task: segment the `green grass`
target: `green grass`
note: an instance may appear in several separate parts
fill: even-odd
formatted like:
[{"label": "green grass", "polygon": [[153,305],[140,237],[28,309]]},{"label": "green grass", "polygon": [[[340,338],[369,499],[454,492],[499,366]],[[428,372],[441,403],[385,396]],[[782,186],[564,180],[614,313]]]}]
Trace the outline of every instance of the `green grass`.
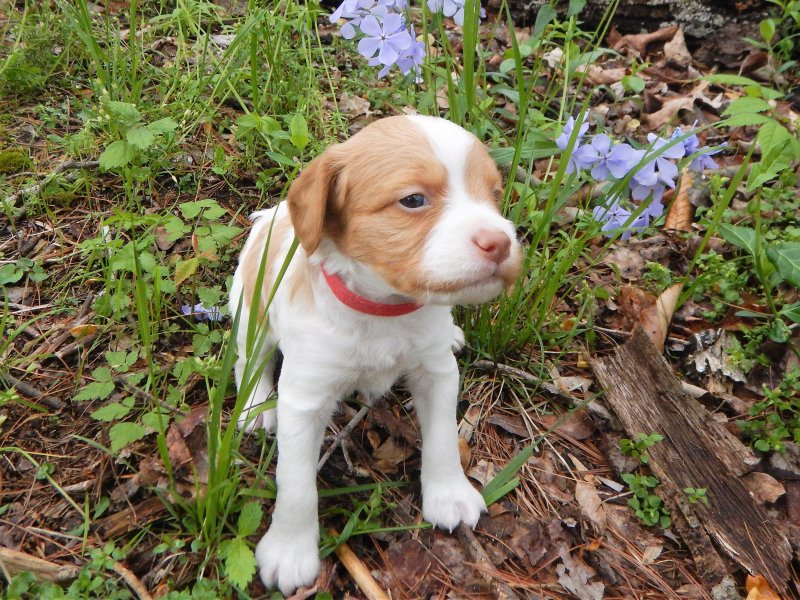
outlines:
[{"label": "green grass", "polygon": [[[102,544],[88,533],[108,496],[72,500],[38,457],[24,452],[46,483],[80,514],[84,569],[65,597],[131,597],[112,567],[137,545],[150,545],[188,571],[167,598],[245,597],[253,571],[252,542],[262,516],[260,500],[274,498],[275,486],[270,474],[275,442],[263,443],[257,463],[235,425],[261,365],[251,363],[238,396],[231,381],[236,349],[230,341],[240,319],[234,314],[224,326],[183,317],[181,305],[223,306],[250,211],[277,203],[301,168],[327,145],[346,136],[349,119],[337,109],[342,92],[363,94],[374,109],[390,115],[405,107],[450,118],[483,139],[507,176],[502,205],[525,241],[524,274],[512,292],[492,303],[455,312],[468,338],[464,366],[479,358],[517,365],[548,379],[541,356],[556,362],[595,344],[594,326],[598,303],[617,291],[589,277],[616,238],[602,239],[588,200],[574,200],[585,180],[569,174],[553,141],[565,119],[588,108],[572,91],[586,76],[576,69],[599,57],[615,3],[596,32],[582,31],[575,11],[562,18],[543,9],[530,37],[519,43],[505,5],[487,33],[468,19],[458,52],[449,39],[441,16],[415,10],[422,35],[433,34],[438,54],[428,58],[420,86],[398,76],[388,85],[375,85],[376,73],[357,57],[353,43],[320,32],[327,18],[317,4],[291,0],[267,3],[248,1],[244,15],[230,14],[206,0],[132,1],[119,9],[93,13],[84,1],[29,2],[8,11],[3,35],[15,41],[0,53],[0,101],[13,115],[32,119],[41,144],[20,169],[0,172],[0,198],[39,180],[57,165],[53,157],[99,160],[99,167],[57,174],[39,193],[1,207],[15,232],[13,215],[22,204],[28,216],[56,224],[53,236],[65,251],[46,263],[11,254],[0,257],[2,283],[38,285],[50,308],[23,319],[13,319],[7,297],[0,317],[2,369],[34,377],[60,348],[49,346],[47,334],[26,339],[26,329],[67,324],[91,292],[90,320],[61,344],[85,334],[91,342],[60,362],[60,390],[75,409],[91,416],[75,444],[118,458],[127,477],[137,470],[125,453],[153,449],[165,469],[157,489],[169,508],[169,518],[140,535]],[[780,177],[786,189],[796,184],[789,168],[797,158],[797,143],[778,116],[742,107],[732,118],[770,124],[773,137],[757,140],[762,158],[747,176],[747,161],[733,177],[713,179],[715,203],[705,218],[706,233],[685,275],[685,299],[720,295],[716,319],[737,300],[710,280],[741,277],[717,263],[705,246],[734,225],[752,229],[752,243],[738,259],[754,266],[754,277],[728,282],[728,291],[746,284],[768,303],[763,326],[775,340],[798,322],[797,297],[787,285],[796,274],[773,256],[781,244],[796,242],[797,223],[778,238],[762,219],[763,207],[793,200],[762,184]],[[325,552],[354,535],[397,530],[381,521],[394,481],[365,487],[345,486],[325,492],[345,496],[322,518],[341,525],[341,535],[324,539]],[[168,434],[172,423],[208,402],[207,468],[200,478],[179,473]],[[750,427],[755,439],[778,443],[797,434],[797,407],[786,400],[795,379],[778,385]],[[517,474],[535,448],[530,444],[504,467],[483,491],[490,502],[504,498],[521,483]],[[60,597],[55,587],[19,576],[4,597]],[[512,42],[499,63],[489,63],[488,40],[503,23]],[[747,216],[730,213],[733,198],[742,183],[752,186],[757,204]],[[16,153],[13,119],[0,120],[0,151]],[[556,75],[545,77],[544,52],[557,48],[564,50]],[[42,409],[9,390],[1,398],[3,405]],[[254,345],[265,332],[251,322],[247,339]],[[770,98],[771,90],[750,85],[753,97]],[[465,12],[477,16],[478,4],[469,0]],[[572,220],[560,220],[565,209],[574,209]],[[0,453],[24,454],[15,446]],[[447,106],[436,103],[439,89]],[[545,163],[545,176],[533,176]]]}]

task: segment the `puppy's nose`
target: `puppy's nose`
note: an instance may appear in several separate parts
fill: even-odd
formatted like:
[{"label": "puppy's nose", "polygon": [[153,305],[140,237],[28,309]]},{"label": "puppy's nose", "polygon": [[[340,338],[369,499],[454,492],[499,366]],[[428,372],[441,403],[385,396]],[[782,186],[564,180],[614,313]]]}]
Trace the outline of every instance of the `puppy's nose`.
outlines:
[{"label": "puppy's nose", "polygon": [[496,264],[500,264],[509,256],[511,244],[511,241],[508,235],[502,231],[494,229],[479,229],[474,235],[472,239],[473,244],[477,247],[484,256]]}]

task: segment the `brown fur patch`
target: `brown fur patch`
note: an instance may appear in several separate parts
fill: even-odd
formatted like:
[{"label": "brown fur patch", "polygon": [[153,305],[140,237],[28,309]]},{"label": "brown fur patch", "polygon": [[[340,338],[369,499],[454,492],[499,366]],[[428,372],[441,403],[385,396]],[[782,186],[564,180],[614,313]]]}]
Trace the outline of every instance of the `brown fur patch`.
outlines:
[{"label": "brown fur patch", "polygon": [[467,156],[465,168],[466,190],[473,199],[497,205],[503,190],[502,179],[495,162],[491,157],[483,144],[476,139]]},{"label": "brown fur patch", "polygon": [[[326,231],[343,253],[370,266],[388,283],[403,294],[415,297],[422,292],[420,278],[423,248],[431,230],[441,217],[448,183],[448,173],[435,154],[424,132],[406,117],[392,117],[376,122],[343,144],[336,147],[332,161],[337,167],[335,191],[326,220]],[[404,196],[421,192],[431,203],[420,210],[407,210],[398,203]]]},{"label": "brown fur patch", "polygon": [[285,217],[260,227],[257,231],[254,238],[243,253],[240,260],[244,291],[243,306],[246,308],[251,306],[256,292],[256,285],[265,247],[268,242],[262,287],[259,299],[259,316],[262,317],[272,289],[272,283],[281,265],[276,261],[281,254],[280,249],[291,232],[291,221]]}]

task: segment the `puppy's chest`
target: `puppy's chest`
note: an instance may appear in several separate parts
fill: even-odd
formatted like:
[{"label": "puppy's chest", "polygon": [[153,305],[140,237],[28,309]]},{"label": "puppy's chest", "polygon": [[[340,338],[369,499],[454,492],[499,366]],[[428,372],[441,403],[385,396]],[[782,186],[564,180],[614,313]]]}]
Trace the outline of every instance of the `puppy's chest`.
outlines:
[{"label": "puppy's chest", "polygon": [[353,387],[362,392],[375,395],[385,394],[401,376],[419,367],[420,357],[424,352],[424,348],[419,348],[419,341],[404,335],[391,334],[379,337],[363,336],[359,339],[355,339],[349,349],[348,370],[354,375]]}]

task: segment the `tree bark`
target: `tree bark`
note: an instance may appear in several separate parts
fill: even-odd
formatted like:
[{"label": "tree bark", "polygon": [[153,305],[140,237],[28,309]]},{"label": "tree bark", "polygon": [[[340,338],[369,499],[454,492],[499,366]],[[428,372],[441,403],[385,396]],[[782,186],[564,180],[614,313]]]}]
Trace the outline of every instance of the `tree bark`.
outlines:
[{"label": "tree bark", "polygon": [[[592,359],[590,364],[605,393],[604,397],[632,439],[638,433],[659,433],[665,438],[649,449],[649,467],[660,482],[658,492],[672,513],[674,524],[692,553],[704,582],[711,587],[718,585],[725,574],[724,562],[718,554],[722,552],[754,574],[762,574],[776,590],[783,591],[787,588],[791,550],[788,540],[776,524],[752,498],[738,476],[747,470],[747,450],[693,398],[685,394],[668,364],[641,328],[637,328],[632,338],[608,357]],[[688,487],[706,488],[707,505],[702,502],[691,504],[683,490]]]},{"label": "tree bark", "polygon": [[[767,4],[765,0],[740,0],[735,2],[731,0],[620,0],[612,22],[621,33],[639,33],[643,31],[651,31],[670,25],[679,25],[689,38],[703,38],[729,24],[742,21],[756,23],[764,16]],[[518,25],[533,25],[539,10],[542,6],[548,4],[548,0],[507,0],[510,11]],[[587,0],[587,4],[578,18],[584,23],[584,28],[596,28],[610,4],[610,0]],[[569,4],[569,0],[558,0],[558,9],[561,14],[565,13]],[[490,4],[496,0],[490,0]]]}]

